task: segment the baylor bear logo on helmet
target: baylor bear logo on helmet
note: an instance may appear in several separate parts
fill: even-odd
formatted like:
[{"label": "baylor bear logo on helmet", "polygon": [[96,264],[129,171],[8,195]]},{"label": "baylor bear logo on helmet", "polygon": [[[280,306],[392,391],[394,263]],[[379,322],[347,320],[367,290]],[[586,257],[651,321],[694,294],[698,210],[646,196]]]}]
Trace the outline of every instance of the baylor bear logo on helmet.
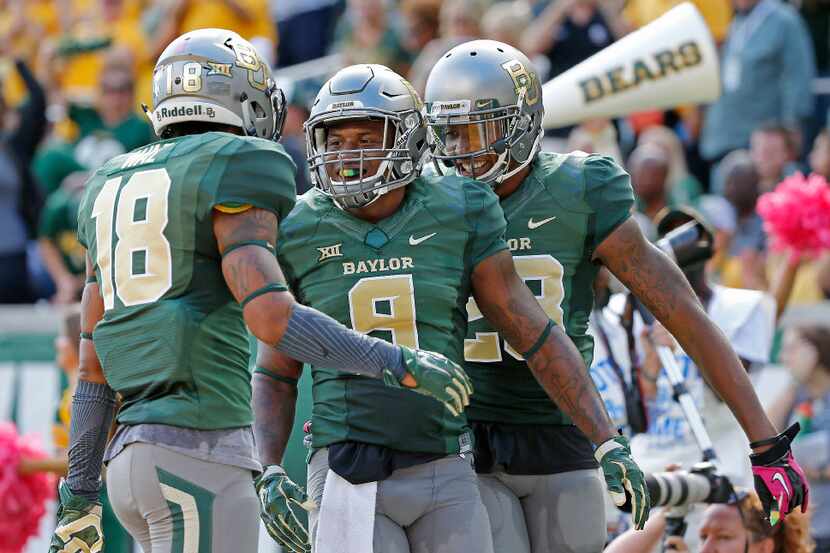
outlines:
[{"label": "baylor bear logo on helmet", "polygon": [[529,72],[519,60],[515,59],[504,63],[500,66],[505,69],[513,81],[517,95],[524,89],[525,93],[525,103],[530,106],[535,105],[540,99],[539,89],[534,82],[534,77],[533,73]]}]

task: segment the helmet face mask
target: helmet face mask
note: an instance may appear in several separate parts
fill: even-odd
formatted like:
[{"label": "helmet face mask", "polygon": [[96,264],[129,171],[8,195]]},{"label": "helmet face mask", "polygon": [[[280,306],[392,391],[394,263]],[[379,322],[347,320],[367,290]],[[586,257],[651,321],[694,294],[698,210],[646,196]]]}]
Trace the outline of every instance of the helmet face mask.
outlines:
[{"label": "helmet face mask", "polygon": [[440,172],[441,166],[454,167],[459,174],[496,185],[528,166],[539,148],[542,136],[541,122],[543,113],[538,75],[529,60],[519,51],[505,44],[488,40],[476,40],[455,47],[442,57],[431,71],[426,88],[427,114],[431,154]]},{"label": "helmet face mask", "polygon": [[200,29],[183,35],[171,42],[159,58],[153,73],[153,110],[145,109],[157,135],[162,136],[168,126],[178,123],[202,122],[239,128],[244,134],[278,141],[285,115],[285,97],[271,77],[270,69],[257,53],[253,46],[234,32],[221,29]]},{"label": "helmet face mask", "polygon": [[513,144],[520,128],[521,111],[519,106],[510,106],[462,115],[441,115],[442,102],[432,103],[432,110],[429,115],[429,135],[432,157],[448,167],[454,166],[457,172],[463,176],[493,183],[507,171],[511,159],[507,152]]},{"label": "helmet face mask", "polygon": [[[334,200],[338,207],[345,209],[366,207],[389,191],[406,185],[418,176],[426,146],[426,128],[420,109],[420,100],[404,79],[384,66],[363,65],[346,68],[333,77],[323,88],[317,98],[305,126],[309,168],[316,187]],[[357,90],[350,89],[349,79],[356,79],[363,84]]]}]

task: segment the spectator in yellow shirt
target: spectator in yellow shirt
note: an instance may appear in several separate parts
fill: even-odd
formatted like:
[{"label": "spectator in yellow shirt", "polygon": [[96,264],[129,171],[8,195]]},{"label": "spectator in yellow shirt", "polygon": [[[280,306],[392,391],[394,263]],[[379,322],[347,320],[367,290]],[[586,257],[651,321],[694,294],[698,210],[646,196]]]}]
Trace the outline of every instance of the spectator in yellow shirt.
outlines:
[{"label": "spectator in yellow shirt", "polygon": [[[629,0],[623,12],[626,22],[634,29],[641,27],[656,19],[674,7],[684,2],[686,0]],[[732,16],[732,9],[729,0],[692,0],[705,19],[716,41],[720,43],[725,39]]]},{"label": "spectator in yellow shirt", "polygon": [[222,28],[234,31],[244,38],[252,42],[260,54],[273,65],[277,40],[276,27],[270,16],[268,0],[173,0],[170,7],[172,16],[178,23],[176,35],[203,28]]},{"label": "spectator in yellow shirt", "polygon": [[[57,46],[57,54],[61,61],[60,84],[68,99],[79,102],[91,102],[94,97],[99,74],[103,65],[103,60],[110,47],[125,47],[133,56],[134,69],[142,81],[146,81],[146,89],[148,93],[154,59],[147,37],[143,31],[140,20],[141,12],[141,0],[101,0],[91,2],[87,0],[75,0],[75,9],[77,16],[67,35],[61,38]],[[144,102],[150,98],[141,93]]]}]

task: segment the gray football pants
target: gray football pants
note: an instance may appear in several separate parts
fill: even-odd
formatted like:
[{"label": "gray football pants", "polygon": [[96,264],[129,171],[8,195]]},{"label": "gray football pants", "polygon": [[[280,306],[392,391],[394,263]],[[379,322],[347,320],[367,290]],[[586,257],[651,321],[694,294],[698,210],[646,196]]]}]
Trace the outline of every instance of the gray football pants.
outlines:
[{"label": "gray football pants", "polygon": [[140,545],[145,553],[257,553],[259,525],[259,502],[255,492],[251,471],[236,467],[203,461],[151,444],[135,443],[129,445],[108,463],[107,479],[109,499],[120,522]]},{"label": "gray football pants", "polygon": [[598,553],[603,550],[607,534],[605,511],[605,482],[596,468],[548,475],[512,475],[501,472],[479,475],[481,495],[489,515],[496,553]]},{"label": "gray football pants", "polygon": [[[471,457],[463,458],[457,455],[451,455],[431,462],[395,471],[385,480],[378,482],[373,543],[374,553],[494,553],[489,522],[479,491],[477,479],[471,465]],[[308,469],[308,495],[321,505],[328,465],[328,449],[320,449],[311,459]],[[316,536],[319,509],[309,513],[310,535],[312,545]]]}]

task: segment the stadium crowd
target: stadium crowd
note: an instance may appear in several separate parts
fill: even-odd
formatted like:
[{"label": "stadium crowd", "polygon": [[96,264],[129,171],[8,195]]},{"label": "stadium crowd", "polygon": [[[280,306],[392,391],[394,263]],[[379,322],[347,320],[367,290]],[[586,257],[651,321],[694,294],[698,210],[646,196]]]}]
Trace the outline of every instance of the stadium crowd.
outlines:
[{"label": "stadium crowd", "polygon": [[[336,68],[355,63],[380,63],[406,76],[421,93],[431,67],[447,49],[473,38],[490,38],[521,48],[536,64],[544,83],[681,3],[673,0],[91,0],[0,0],[0,304],[48,302],[67,306],[78,301],[84,281],[84,259],[75,234],[80,197],[86,178],[108,159],[156,139],[140,105],[151,104],[152,64],[172,38],[195,28],[220,27],[231,29],[250,41],[272,65],[289,104],[282,142],[299,167],[298,194],[308,188],[303,125],[315,93]],[[724,329],[747,368],[761,375],[767,363],[779,360],[792,375],[766,397],[779,427],[797,418],[816,453],[815,462],[803,463],[813,490],[813,536],[819,553],[830,550],[830,322],[790,326],[781,341],[773,339],[789,307],[816,306],[830,299],[830,252],[812,256],[773,248],[756,207],[760,197],[797,172],[830,178],[829,93],[814,85],[830,75],[830,3],[826,0],[695,0],[721,50],[722,97],[713,104],[639,113],[616,120],[591,120],[570,128],[547,131],[546,151],[581,150],[609,155],[629,170],[637,197],[637,220],[649,238],[656,240],[671,228],[671,220],[697,218],[714,231],[715,254],[697,274],[686,273],[712,318]],[[697,455],[675,405],[653,344],[677,347],[665,331],[633,316],[620,285],[605,276],[596,296],[603,299],[591,327],[598,343],[592,372],[612,417],[642,439],[633,441],[634,454],[655,460],[645,470],[659,470],[670,462],[692,462]],[[678,353],[699,408],[727,416],[687,358]],[[648,425],[634,430],[625,397],[632,387],[639,388]],[[736,423],[727,429],[708,428],[734,458],[747,458],[734,448]],[[743,309],[747,316],[729,332],[727,321]],[[625,522],[608,523],[613,534],[626,530]],[[742,485],[750,486],[748,465],[733,468],[746,475]],[[736,289],[757,291],[744,297]]]}]

